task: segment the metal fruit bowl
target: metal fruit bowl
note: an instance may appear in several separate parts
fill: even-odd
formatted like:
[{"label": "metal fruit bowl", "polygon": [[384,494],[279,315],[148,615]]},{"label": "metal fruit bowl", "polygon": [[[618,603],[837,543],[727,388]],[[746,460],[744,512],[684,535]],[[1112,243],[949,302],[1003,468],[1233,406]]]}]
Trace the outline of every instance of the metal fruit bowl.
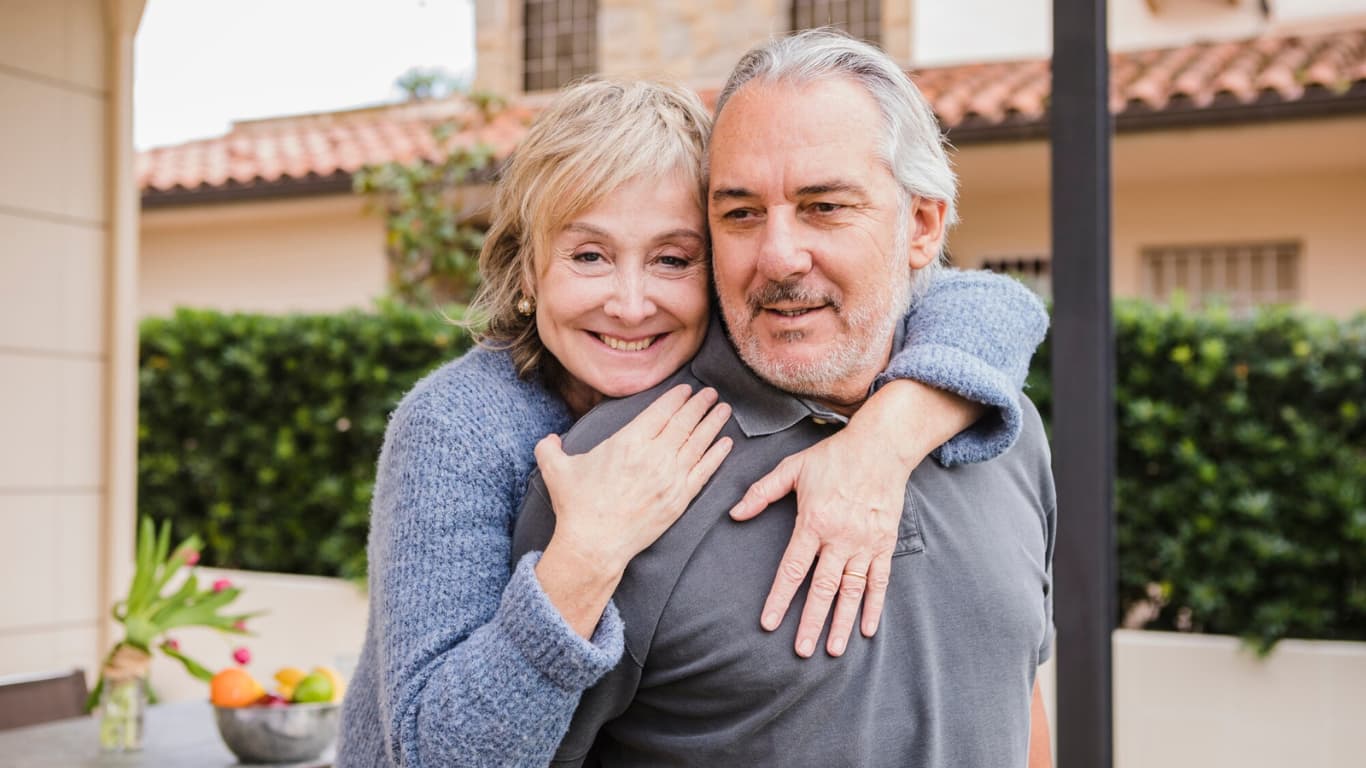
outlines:
[{"label": "metal fruit bowl", "polygon": [[337,735],[340,715],[340,702],[294,704],[283,706],[255,706],[238,708],[214,707],[219,734],[232,753],[243,763],[282,763],[306,761],[318,758],[334,741]]}]

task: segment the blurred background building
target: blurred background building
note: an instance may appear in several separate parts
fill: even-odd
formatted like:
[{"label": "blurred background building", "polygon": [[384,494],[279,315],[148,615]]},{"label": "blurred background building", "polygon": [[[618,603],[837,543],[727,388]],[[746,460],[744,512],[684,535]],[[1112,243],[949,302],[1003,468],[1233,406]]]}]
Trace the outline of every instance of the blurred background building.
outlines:
[{"label": "blurred background building", "polygon": [[[1192,303],[1215,297],[1237,308],[1286,302],[1342,317],[1366,306],[1348,276],[1365,266],[1366,221],[1355,213],[1366,192],[1366,4],[1339,0],[1112,0],[1110,12],[1113,82],[1110,105],[1116,115],[1113,277],[1116,295],[1165,300],[1179,293]],[[527,116],[557,87],[586,74],[671,76],[713,97],[740,53],[774,33],[830,22],[881,45],[916,75],[958,150],[962,221],[948,244],[955,265],[1016,273],[1046,293],[1049,273],[1047,101],[1050,4],[1044,0],[868,0],[735,3],[561,0],[480,0],[476,5],[476,89],[497,94],[528,110],[468,139],[491,141],[502,154],[515,145]],[[351,191],[351,176],[366,163],[417,159],[432,150],[425,125],[470,109],[462,97],[431,102],[240,122],[226,136],[143,152],[137,166],[143,200],[140,311],[163,314],[178,304],[261,311],[320,310],[366,305],[385,288],[382,226]]]}]

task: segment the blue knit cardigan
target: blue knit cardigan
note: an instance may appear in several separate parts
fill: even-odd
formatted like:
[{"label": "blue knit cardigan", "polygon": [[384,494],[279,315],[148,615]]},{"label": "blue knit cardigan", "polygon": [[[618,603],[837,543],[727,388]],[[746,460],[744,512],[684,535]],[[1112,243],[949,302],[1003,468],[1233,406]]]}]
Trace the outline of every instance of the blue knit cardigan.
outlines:
[{"label": "blue knit cardigan", "polygon": [[[406,395],[390,419],[378,464],[368,548],[370,608],[365,645],[344,702],[337,766],[546,766],[566,730],[582,693],[617,663],[623,649],[622,623],[610,602],[590,642],[574,632],[549,602],[533,572],[539,552],[510,563],[511,532],[534,461],[533,446],[546,434],[564,432],[573,421],[563,401],[537,383],[519,380],[507,354],[478,348],[428,375]],[[994,412],[935,452],[943,464],[983,461],[1007,450],[1019,432],[1020,414],[1016,399],[1033,352],[1046,331],[1047,317],[1040,302],[1016,281],[986,273],[945,272],[907,315],[905,341],[878,382],[909,377],[994,407]]]}]

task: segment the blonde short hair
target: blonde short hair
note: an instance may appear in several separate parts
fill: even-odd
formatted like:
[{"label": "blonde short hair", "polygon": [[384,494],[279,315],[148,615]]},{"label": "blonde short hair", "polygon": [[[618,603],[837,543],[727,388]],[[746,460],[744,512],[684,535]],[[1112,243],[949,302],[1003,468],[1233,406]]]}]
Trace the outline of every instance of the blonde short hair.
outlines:
[{"label": "blonde short hair", "polygon": [[481,286],[471,306],[472,316],[483,325],[476,338],[482,345],[510,352],[520,377],[541,376],[552,389],[562,385],[563,370],[542,345],[534,319],[518,313],[517,304],[524,292],[534,298],[536,256],[546,252],[554,235],[578,214],[592,207],[626,183],[640,177],[665,178],[679,171],[694,182],[699,209],[706,204],[701,165],[711,120],[696,93],[680,86],[651,81],[617,81],[592,78],[567,87],[536,119],[503,168],[492,202],[491,223],[480,256]]}]

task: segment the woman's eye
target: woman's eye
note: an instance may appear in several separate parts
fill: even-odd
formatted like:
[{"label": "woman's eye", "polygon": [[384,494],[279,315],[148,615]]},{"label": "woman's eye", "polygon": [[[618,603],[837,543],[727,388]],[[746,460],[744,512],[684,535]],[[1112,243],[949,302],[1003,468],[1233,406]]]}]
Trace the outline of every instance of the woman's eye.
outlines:
[{"label": "woman's eye", "polygon": [[670,255],[666,255],[659,258],[659,263],[669,268],[680,269],[688,267],[691,263],[689,259],[682,256]]},{"label": "woman's eye", "polygon": [[572,257],[574,261],[584,263],[596,263],[601,261],[605,258],[601,253],[594,251],[583,251],[575,253]]}]

